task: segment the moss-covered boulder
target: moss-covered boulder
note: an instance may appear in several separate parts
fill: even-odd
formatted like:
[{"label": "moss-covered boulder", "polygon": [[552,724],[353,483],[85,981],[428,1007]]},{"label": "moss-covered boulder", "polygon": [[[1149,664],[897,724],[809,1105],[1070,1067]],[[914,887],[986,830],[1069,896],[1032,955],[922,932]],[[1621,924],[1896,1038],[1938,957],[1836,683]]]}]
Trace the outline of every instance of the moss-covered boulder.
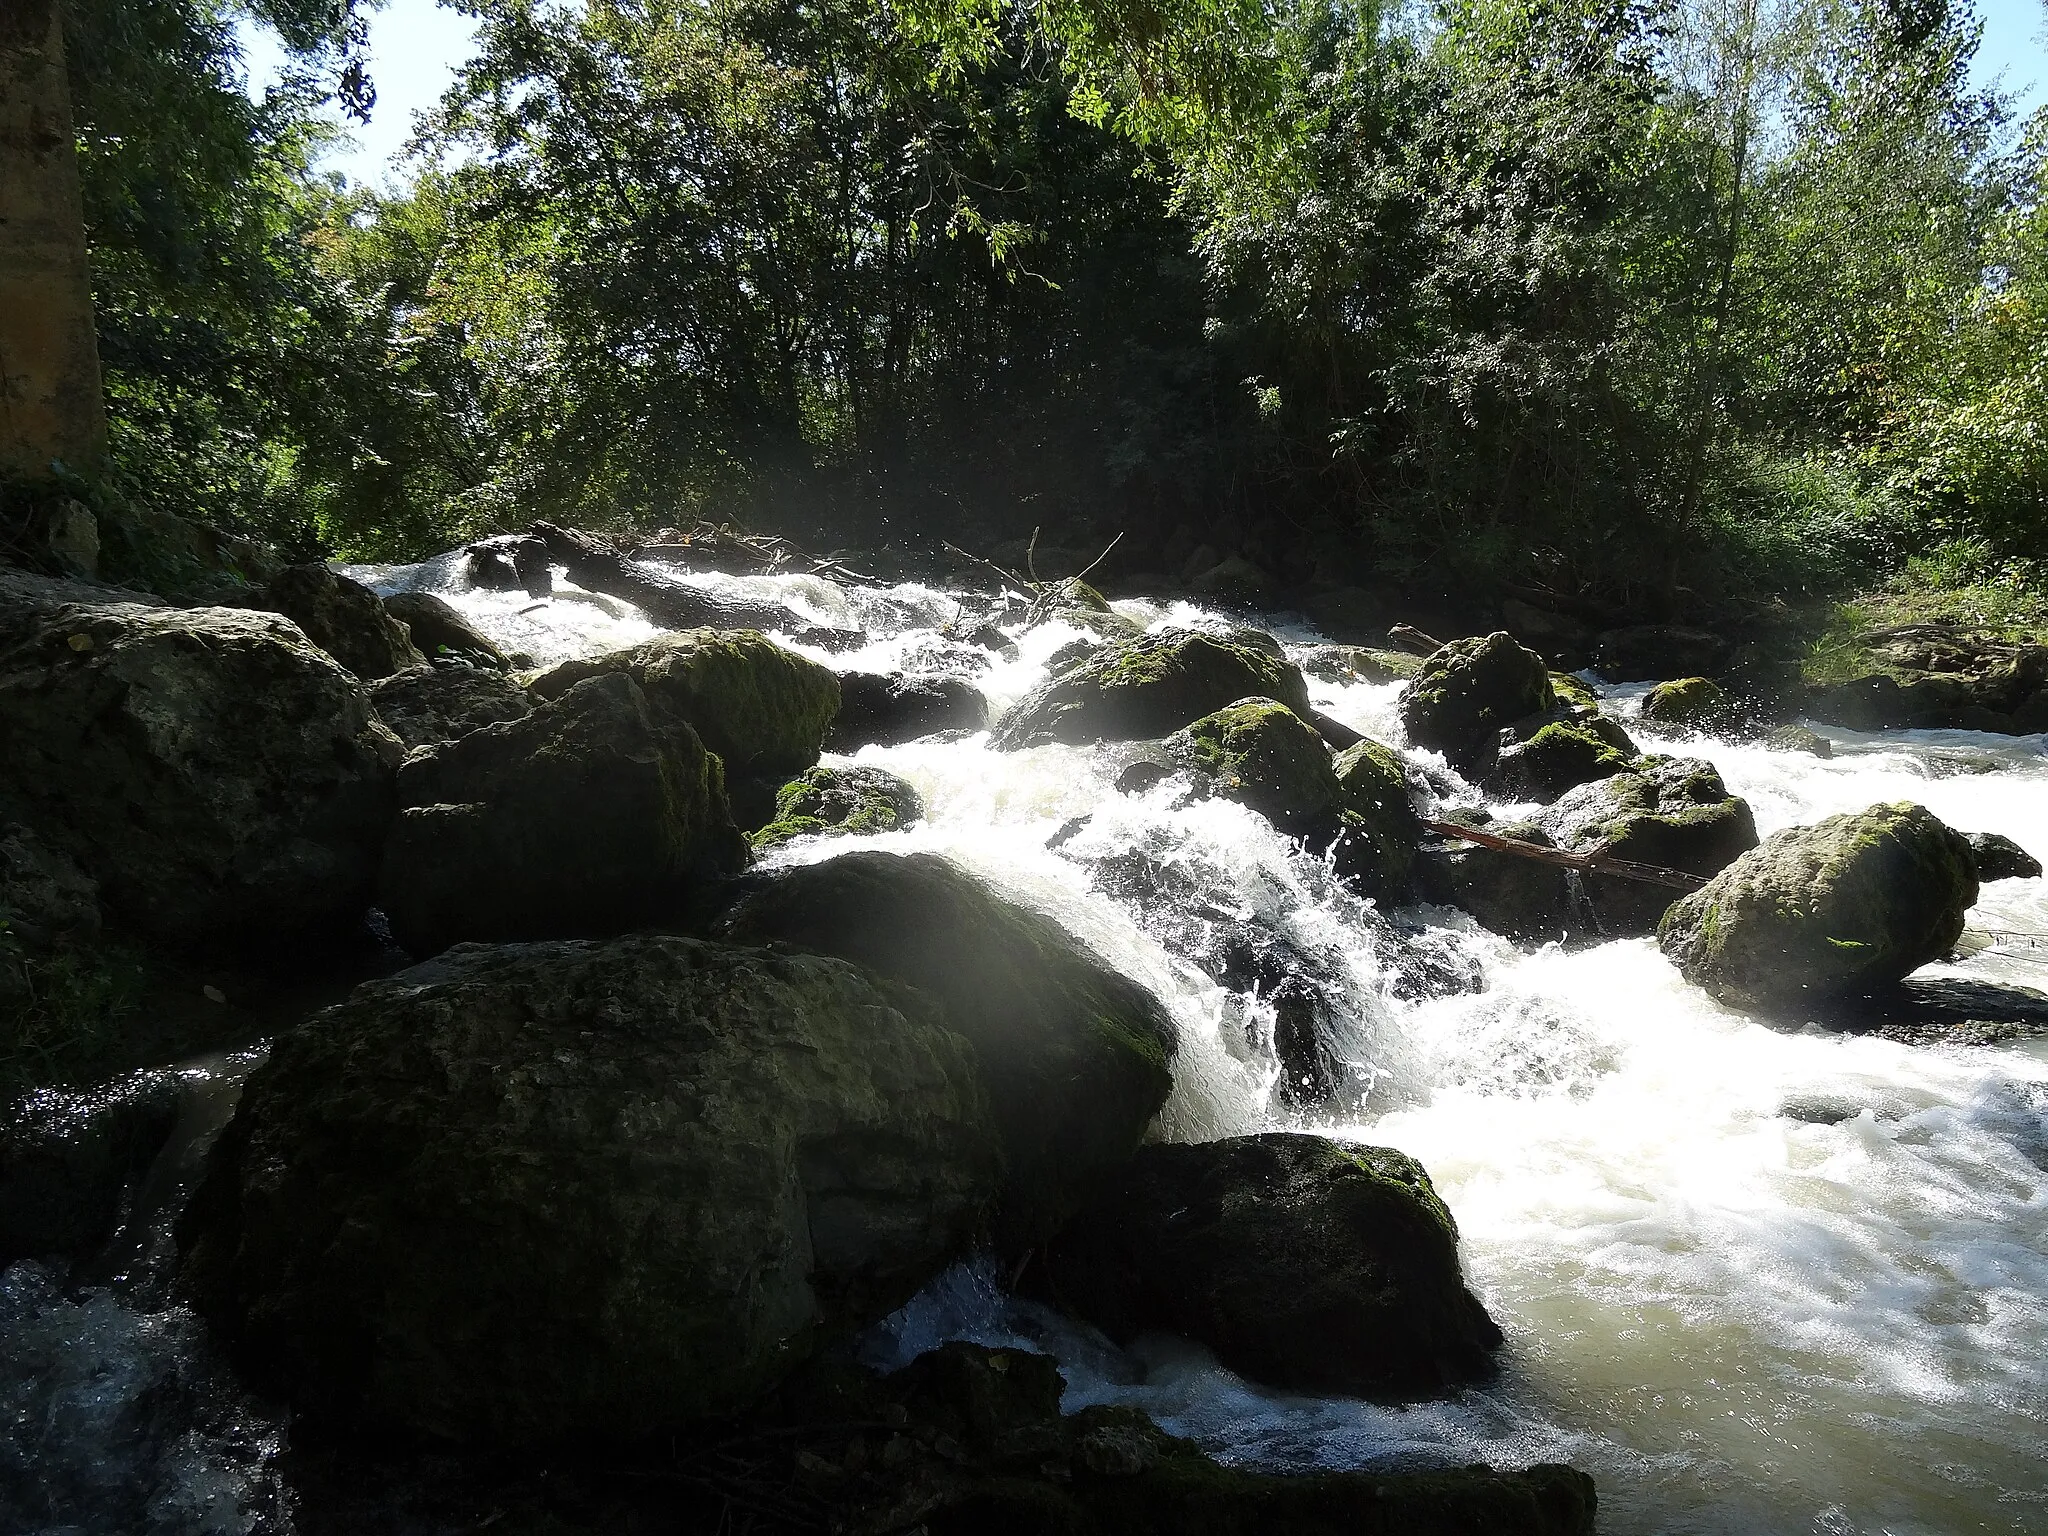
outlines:
[{"label": "moss-covered boulder", "polygon": [[401,945],[422,957],[458,942],[600,936],[672,918],[705,880],[741,869],[748,853],[726,801],[720,765],[688,725],[654,709],[629,675],[615,672],[587,680],[523,718],[497,724],[409,754],[399,776],[400,816],[390,835],[378,898]]},{"label": "moss-covered boulder", "polygon": [[1305,673],[1331,682],[1381,684],[1410,681],[1420,673],[1423,663],[1421,658],[1410,653],[1347,645],[1317,645],[1299,652],[1299,664]]},{"label": "moss-covered boulder", "polygon": [[2003,834],[1978,832],[1967,834],[1979,882],[2006,879],[2038,878],[2043,874],[2042,862],[2013,840]]},{"label": "moss-covered boulder", "polygon": [[1252,1380],[1280,1387],[1394,1399],[1437,1395],[1491,1374],[1501,1332],[1462,1281],[1456,1225],[1420,1165],[1399,1152],[1296,1133],[1268,1133],[1194,1145],[1148,1145],[1043,1251],[1029,1281],[1039,1293],[1123,1342],[1151,1329],[1180,1333],[1210,1346],[1224,1364]]},{"label": "moss-covered boulder", "polygon": [[1258,646],[1197,632],[1167,631],[1116,641],[1079,658],[1013,707],[998,724],[992,744],[1009,750],[1052,742],[1083,744],[1103,740],[1141,740],[1166,736],[1242,698],[1271,698],[1305,716],[1309,708],[1306,686],[1295,665]]},{"label": "moss-covered boulder", "polygon": [[367,683],[425,661],[404,627],[390,615],[372,590],[318,562],[288,567],[266,585],[251,592],[245,602],[253,608],[279,613],[292,620],[314,644]]},{"label": "moss-covered boulder", "polygon": [[764,850],[805,835],[863,835],[896,831],[923,816],[923,804],[914,787],[898,776],[874,767],[820,765],[784,785],[777,795],[773,821],[749,836],[755,850]]},{"label": "moss-covered boulder", "polygon": [[[1541,814],[1539,821],[1555,845],[1575,854],[1605,856],[1709,878],[1758,842],[1751,807],[1729,791],[1715,767],[1701,759],[1649,757],[1625,772],[1574,788]],[[1665,909],[1679,892],[1668,886],[1613,875],[1588,873],[1582,877],[1583,890],[1599,929],[1611,937],[1654,933]]]},{"label": "moss-covered boulder", "polygon": [[385,612],[405,625],[414,647],[430,660],[463,660],[475,665],[507,670],[509,659],[493,640],[472,624],[458,609],[437,594],[407,590],[383,597]]},{"label": "moss-covered boulder", "polygon": [[1460,772],[1476,779],[1493,769],[1501,730],[1519,721],[1550,714],[1557,705],[1549,670],[1541,657],[1516,643],[1506,632],[1497,633],[1451,642],[1427,657],[1421,673],[1405,687],[1399,699],[1402,722],[1414,744],[1438,751]]},{"label": "moss-covered boulder", "polygon": [[818,1345],[885,1316],[966,1249],[980,1227],[1002,1166],[971,1049],[919,1001],[839,960],[651,934],[604,941],[465,948],[377,983],[279,1037],[250,1081],[178,1229],[183,1284],[250,1378],[310,1417],[495,1448],[547,1441],[639,1442],[754,1405]]},{"label": "moss-covered boulder", "polygon": [[1592,687],[1574,674],[1553,670],[1549,675],[1559,709],[1569,716],[1586,717],[1600,716],[1604,713],[1599,697]]},{"label": "moss-covered boulder", "polygon": [[380,847],[394,810],[393,777],[402,747],[376,720],[362,684],[288,620],[272,613],[217,608],[175,609],[116,601],[68,602],[81,588],[17,582],[0,600],[0,803],[98,883],[102,905],[128,928],[178,944],[231,945],[333,931],[357,921],[370,902]]},{"label": "moss-covered boulder", "polygon": [[1729,1004],[1777,1014],[1891,983],[1948,952],[1962,932],[1965,913],[1978,897],[1976,857],[1967,839],[1918,805],[1897,802],[1781,831],[1733,862],[1703,888],[1672,905],[1659,930],[1660,947],[1687,978]]},{"label": "moss-covered boulder", "polygon": [[981,731],[989,725],[988,702],[979,689],[963,678],[903,674],[845,673],[840,675],[841,704],[826,744],[834,752],[851,753],[866,745],[896,745],[944,731]]},{"label": "moss-covered boulder", "polygon": [[1382,744],[1366,737],[1337,754],[1333,766],[1340,792],[1336,837],[1333,852],[1336,868],[1368,895],[1397,901],[1407,896],[1422,829],[1411,795],[1407,773],[1397,754]]},{"label": "moss-covered boulder", "polygon": [[1724,723],[1732,713],[1732,703],[1718,684],[1703,676],[1659,683],[1645,698],[1642,707],[1643,719],[1650,724],[1668,729],[1705,730]]},{"label": "moss-covered boulder", "polygon": [[1548,803],[1572,788],[1625,772],[1638,757],[1633,743],[1619,725],[1603,715],[1590,718],[1545,723],[1526,739],[1501,748],[1493,771],[1486,780],[1488,790],[1504,798]]},{"label": "moss-covered boulder", "polygon": [[499,670],[456,663],[413,667],[370,684],[369,693],[379,719],[409,748],[457,739],[487,725],[518,719],[532,712],[534,700],[518,682]]},{"label": "moss-covered boulder", "polygon": [[720,925],[724,936],[747,942],[778,940],[843,957],[937,998],[951,1027],[973,1043],[985,1074],[1010,1167],[999,1232],[1006,1245],[1023,1248],[1045,1237],[1073,1210],[1085,1191],[1128,1158],[1168,1096],[1176,1038],[1171,1018],[1151,992],[1115,971],[1050,919],[1000,899],[975,877],[937,855],[855,851],[823,862],[776,872],[742,897]]},{"label": "moss-covered boulder", "polygon": [[1243,698],[1190,724],[1163,743],[1168,758],[1186,771],[1199,792],[1242,803],[1284,829],[1299,833],[1328,820],[1337,808],[1342,792],[1329,750],[1314,727],[1288,706],[1268,698]]},{"label": "moss-covered boulder", "polygon": [[830,670],[786,649],[756,631],[699,629],[660,636],[642,645],[590,659],[562,663],[534,679],[529,686],[538,698],[553,700],[584,679],[612,673],[625,673],[643,689],[653,707],[687,722],[733,776],[798,773],[816,763],[840,703],[839,680]]}]

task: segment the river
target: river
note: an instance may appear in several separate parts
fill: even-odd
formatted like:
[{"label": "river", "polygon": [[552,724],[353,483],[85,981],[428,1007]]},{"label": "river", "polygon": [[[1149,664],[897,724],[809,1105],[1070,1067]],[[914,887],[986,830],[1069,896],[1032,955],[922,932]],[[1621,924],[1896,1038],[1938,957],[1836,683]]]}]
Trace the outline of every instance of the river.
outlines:
[{"label": "river", "polygon": [[[944,852],[1064,924],[1167,1001],[1183,1035],[1177,1083],[1159,1130],[1173,1140],[1299,1127],[1400,1148],[1424,1162],[1461,1226],[1468,1278],[1508,1336],[1499,1381],[1444,1402],[1397,1409],[1269,1392],[1247,1384],[1183,1341],[1148,1340],[1126,1353],[1003,1292],[972,1266],[948,1275],[865,1343],[883,1365],[955,1335],[1049,1350],[1062,1361],[1069,1405],[1126,1401],[1227,1456],[1287,1467],[1570,1461],[1596,1476],[1606,1536],[1932,1536],[2048,1532],[2048,1053],[2042,1044],[1932,1048],[1754,1023],[1684,984],[1648,939],[1521,951],[1444,908],[1378,913],[1249,811],[1219,800],[1183,802],[1173,781],[1124,797],[1100,749],[1053,747],[999,754],[981,736],[860,751],[921,790],[927,819],[874,845]],[[1662,739],[1633,716],[1641,687],[1603,689],[1647,749],[1709,757],[1769,831],[1883,800],[1915,799],[1959,829],[1997,831],[2048,857],[2048,759],[2042,738],[1829,730],[1832,760],[1709,738]],[[1199,967],[1202,931],[1218,923],[1248,924],[1293,946],[1334,998],[1349,1078],[1333,1109],[1286,1109],[1260,999],[1227,993]],[[840,670],[958,666],[959,649],[936,635],[958,604],[931,587],[850,590],[816,578],[697,578],[790,603],[808,622],[869,631],[861,649],[808,653]],[[265,1489],[266,1427],[253,1408],[228,1429],[197,1427],[184,1448],[192,1493],[163,1454],[126,1475],[162,1478],[163,1532],[274,1530],[286,1517]],[[142,1352],[173,1372],[196,1345],[178,1314],[136,1312],[109,1295],[28,1297],[37,1277],[18,1265],[0,1289],[0,1339],[34,1336],[61,1367],[67,1349]],[[488,592],[445,593],[500,643],[543,662],[629,643],[654,632],[634,611],[563,587],[552,601]],[[997,709],[1022,695],[1079,631],[1057,622],[1017,635],[1019,652],[975,677]],[[1319,709],[1398,746],[1397,687],[1310,682]],[[1986,885],[1972,927],[2048,934],[2048,880]],[[2048,988],[2048,951],[1997,945],[1939,973]],[[1118,605],[1146,625],[1221,625],[1215,612],[1151,602]],[[1102,876],[1135,856],[1174,877],[1143,891]],[[777,852],[771,863],[832,857],[846,842],[810,839]],[[94,1427],[85,1422],[53,1457],[92,1460]],[[1435,759],[1411,751],[1461,803],[1480,801]],[[0,1384],[33,1407],[19,1358]],[[1281,622],[1275,631],[1292,646],[1317,637]]]}]

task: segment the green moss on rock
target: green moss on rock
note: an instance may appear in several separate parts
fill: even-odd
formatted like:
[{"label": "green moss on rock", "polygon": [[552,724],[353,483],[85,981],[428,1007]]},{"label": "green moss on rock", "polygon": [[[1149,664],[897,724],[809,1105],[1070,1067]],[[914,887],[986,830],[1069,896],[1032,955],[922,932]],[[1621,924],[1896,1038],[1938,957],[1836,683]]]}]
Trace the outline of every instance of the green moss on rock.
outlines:
[{"label": "green moss on rock", "polygon": [[1205,792],[1242,803],[1284,828],[1297,830],[1334,812],[1342,792],[1327,746],[1314,728],[1287,706],[1267,698],[1245,698],[1193,723],[1165,741],[1165,751]]},{"label": "green moss on rock", "polygon": [[616,672],[628,675],[646,692],[652,705],[688,723],[733,776],[798,773],[817,762],[841,699],[835,674],[752,630],[699,629],[660,636],[642,645],[590,659],[562,663],[530,681],[530,690],[541,699],[555,699],[579,681]]},{"label": "green moss on rock", "polygon": [[869,835],[896,831],[923,816],[923,804],[914,787],[894,774],[873,767],[818,765],[782,787],[777,795],[773,822],[750,835],[751,845],[760,851],[805,835]]},{"label": "green moss on rock", "polygon": [[1426,659],[1421,673],[1401,692],[1400,708],[1403,724],[1414,744],[1439,751],[1459,771],[1475,778],[1493,768],[1500,731],[1518,721],[1550,713],[1557,705],[1549,671],[1541,657],[1518,644],[1505,631],[1448,643]]},{"label": "green moss on rock", "polygon": [[1673,728],[1706,728],[1725,719],[1730,710],[1730,701],[1720,686],[1703,676],[1659,683],[1645,698],[1642,713],[1645,720],[1655,725]]},{"label": "green moss on rock", "polygon": [[1398,899],[1408,892],[1422,829],[1411,798],[1406,770],[1398,756],[1384,745],[1367,737],[1338,754],[1333,765],[1340,789],[1339,815],[1341,827],[1333,853],[1338,870],[1368,894],[1385,899]]},{"label": "green moss on rock", "polygon": [[[1626,771],[1635,759],[1634,744],[1614,724],[1603,717],[1598,720],[1548,722],[1525,741],[1502,748],[1488,786],[1505,797],[1549,802],[1570,789]],[[1624,746],[1611,739],[1619,733]]]},{"label": "green moss on rock", "polygon": [[726,936],[746,942],[777,940],[847,958],[938,999],[948,1020],[978,1051],[1011,1168],[999,1232],[1006,1246],[1028,1247],[1054,1230],[1092,1184],[1127,1159],[1166,1099],[1176,1041],[1172,1019],[1150,991],[1113,970],[1050,919],[1000,899],[969,873],[937,855],[854,851],[822,862],[775,872],[741,899],[720,925]]},{"label": "green moss on rock", "polygon": [[249,1376],[312,1418],[500,1449],[530,1443],[640,1441],[751,1407],[820,1344],[884,1317],[971,1244],[997,1187],[1001,1163],[972,1049],[919,1001],[836,959],[636,934],[611,941],[466,948],[380,982],[279,1037],[249,1082],[178,1230],[183,1284]]},{"label": "green moss on rock", "polygon": [[1967,839],[1918,805],[1897,802],[1779,832],[1729,865],[1706,886],[1673,905],[1658,930],[1661,948],[1687,978],[1732,1005],[1780,1015],[1893,982],[1949,951],[1962,931],[1965,913],[1979,894],[1975,854]]},{"label": "green moss on rock", "polygon": [[1082,744],[1103,740],[1141,740],[1166,736],[1239,700],[1254,696],[1272,699],[1305,716],[1310,708],[1301,672],[1283,658],[1253,645],[1196,632],[1169,631],[1112,642],[1082,657],[1018,703],[1002,718],[991,743],[1009,750],[1051,742]]}]

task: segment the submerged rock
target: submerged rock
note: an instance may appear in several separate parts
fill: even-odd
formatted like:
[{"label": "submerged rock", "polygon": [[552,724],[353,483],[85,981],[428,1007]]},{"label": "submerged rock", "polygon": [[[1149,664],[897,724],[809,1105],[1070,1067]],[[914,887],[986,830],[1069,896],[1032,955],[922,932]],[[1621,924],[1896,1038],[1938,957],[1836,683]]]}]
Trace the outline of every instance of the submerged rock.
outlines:
[{"label": "submerged rock", "polygon": [[422,663],[425,658],[372,590],[319,562],[288,567],[266,585],[252,592],[246,601],[253,608],[280,613],[294,622],[313,643],[366,683]]},{"label": "submerged rock", "polygon": [[253,1076],[178,1229],[184,1285],[251,1378],[309,1416],[492,1448],[555,1441],[636,1443],[753,1406],[820,1343],[883,1317],[966,1248],[996,1190],[1001,1163],[971,1049],[917,1000],[836,959],[638,934],[610,941],[464,948],[378,983],[279,1037]]},{"label": "submerged rock", "polygon": [[1832,743],[1809,727],[1796,724],[1785,724],[1774,728],[1762,738],[1762,746],[1772,751],[1807,754],[1820,759],[1830,759],[1834,756]]},{"label": "submerged rock", "polygon": [[2001,834],[1979,832],[1965,835],[1971,848],[1977,877],[1980,882],[1995,880],[2040,877],[2043,873],[2043,863],[2011,839]]},{"label": "submerged rock", "polygon": [[[1427,901],[1464,910],[1488,930],[1521,943],[1574,942],[1599,933],[1581,877],[1565,868],[1474,844],[1447,838],[1424,846],[1417,864],[1417,881]],[[1541,846],[1555,846],[1548,832],[1533,822],[1487,822],[1485,830],[1498,836]]]},{"label": "submerged rock", "polygon": [[444,599],[430,592],[405,591],[391,594],[382,600],[387,613],[405,625],[415,648],[429,659],[454,658],[504,671],[510,664],[500,647]]},{"label": "submerged rock", "polygon": [[1166,1099],[1176,1041],[1172,1019],[1151,992],[1113,970],[1050,919],[997,898],[976,878],[937,855],[855,851],[823,862],[776,872],[745,893],[721,924],[723,935],[745,943],[778,940],[843,957],[938,999],[949,1025],[973,1044],[985,1075],[1010,1166],[999,1235],[1017,1247],[1028,1246],[1054,1229],[1096,1180],[1126,1161]]},{"label": "submerged rock", "polygon": [[818,762],[827,731],[840,706],[839,681],[831,671],[779,645],[756,631],[700,629],[659,636],[645,644],[594,658],[563,663],[535,678],[529,687],[539,699],[556,699],[581,680],[621,672],[638,684],[655,708],[688,723],[733,776],[798,773]]},{"label": "submerged rock", "polygon": [[1527,718],[1548,715],[1557,705],[1547,665],[1539,655],[1520,646],[1504,631],[1449,643],[1427,657],[1421,672],[1402,692],[1399,705],[1403,724],[1414,744],[1440,751],[1451,765],[1469,777],[1480,777],[1493,768],[1501,730]]},{"label": "submerged rock", "polygon": [[841,704],[826,745],[835,752],[850,753],[867,744],[896,745],[946,730],[980,731],[989,724],[988,702],[977,687],[961,678],[917,676],[906,674],[840,673]]},{"label": "submerged rock", "polygon": [[1259,646],[1196,632],[1168,631],[1122,639],[1089,652],[1026,697],[1002,718],[992,744],[1009,750],[1052,742],[1083,744],[1101,740],[1140,740],[1166,736],[1244,697],[1271,698],[1305,716],[1309,708],[1305,682],[1294,665]]},{"label": "submerged rock", "polygon": [[895,831],[923,817],[923,804],[914,787],[898,776],[874,767],[819,765],[782,787],[776,798],[774,820],[749,836],[754,849],[764,850],[804,835],[862,835]]},{"label": "submerged rock", "polygon": [[482,728],[456,741],[416,750],[398,775],[402,810],[386,850],[379,900],[401,945],[418,956],[461,941],[600,936],[672,917],[707,878],[734,873],[746,862],[747,850],[726,802],[720,765],[688,725],[655,711],[629,676],[616,672],[583,682],[526,717]]},{"label": "submerged rock", "polygon": [[1962,932],[1964,915],[1979,894],[1974,853],[1967,840],[1918,805],[1887,804],[1776,833],[1670,909],[1659,930],[1660,946],[1686,978],[1731,1005],[1774,1014],[1892,983],[1948,952]]},{"label": "submerged rock", "polygon": [[371,684],[369,694],[380,720],[394,732],[408,749],[460,738],[487,725],[522,718],[532,712],[533,700],[526,690],[504,672],[457,663],[413,667]]},{"label": "submerged rock", "polygon": [[1704,729],[1720,723],[1730,714],[1730,701],[1719,685],[1704,677],[1690,677],[1658,684],[1645,698],[1642,711],[1644,720],[1661,727]]},{"label": "submerged rock", "polygon": [[[1730,793],[1715,767],[1700,759],[1650,757],[1626,772],[1572,789],[1538,818],[1554,845],[1576,854],[1613,857],[1702,877],[1713,876],[1758,842],[1753,815],[1746,801]],[[1651,933],[1678,892],[1667,886],[1590,872],[1580,878],[1599,930],[1610,937]]]},{"label": "submerged rock", "polygon": [[[1482,1466],[1408,1474],[1382,1471],[1279,1473],[1214,1461],[1192,1442],[1166,1434],[1134,1407],[1094,1406],[1063,1417],[1061,1371],[1047,1355],[951,1341],[881,1378],[850,1368],[818,1368],[793,1388],[759,1445],[802,1444],[787,1475],[832,1512],[831,1528],[855,1533],[917,1529],[942,1536],[1482,1536],[1591,1536],[1596,1505],[1592,1479],[1560,1464],[1503,1472]],[[882,1437],[858,1426],[901,1425]]]},{"label": "submerged rock", "polygon": [[299,935],[351,925],[368,906],[384,833],[394,811],[393,776],[401,746],[376,720],[362,684],[281,616],[235,609],[173,609],[116,602],[48,605],[0,601],[0,802],[97,882],[107,910],[143,933],[177,943],[224,946]]},{"label": "submerged rock", "polygon": [[1194,1145],[1149,1145],[1050,1243],[1026,1278],[1034,1290],[1124,1342],[1150,1329],[1181,1333],[1208,1346],[1226,1366],[1255,1381],[1286,1388],[1394,1399],[1437,1395],[1490,1375],[1501,1332],[1464,1284],[1457,1257],[1457,1228],[1420,1165],[1399,1152],[1296,1133],[1268,1133]]}]

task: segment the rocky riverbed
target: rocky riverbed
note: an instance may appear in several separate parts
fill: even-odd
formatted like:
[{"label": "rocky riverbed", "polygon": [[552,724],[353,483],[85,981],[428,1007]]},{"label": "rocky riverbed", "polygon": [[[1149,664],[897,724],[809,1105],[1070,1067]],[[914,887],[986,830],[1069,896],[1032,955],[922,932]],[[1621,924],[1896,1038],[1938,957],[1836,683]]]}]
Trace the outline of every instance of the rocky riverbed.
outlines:
[{"label": "rocky riverbed", "polygon": [[2037,1451],[2048,1312],[2048,1067],[2041,982],[2048,774],[2038,737],[1829,726],[1769,736],[1742,691],[1571,673],[1502,632],[1413,657],[1331,644],[1304,619],[1053,587],[1035,593],[630,567],[642,603],[585,588],[520,542],[408,569],[296,574],[234,608],[187,609],[13,578],[0,653],[12,966],[31,982],[120,942],[155,968],[145,1001],[251,965],[301,978],[206,1043],[251,1049],[18,1102],[1,1143],[0,1500],[17,1530],[707,1530],[719,1518],[765,1529],[1590,1531],[1651,1532],[2032,1530],[2048,1503]]}]

